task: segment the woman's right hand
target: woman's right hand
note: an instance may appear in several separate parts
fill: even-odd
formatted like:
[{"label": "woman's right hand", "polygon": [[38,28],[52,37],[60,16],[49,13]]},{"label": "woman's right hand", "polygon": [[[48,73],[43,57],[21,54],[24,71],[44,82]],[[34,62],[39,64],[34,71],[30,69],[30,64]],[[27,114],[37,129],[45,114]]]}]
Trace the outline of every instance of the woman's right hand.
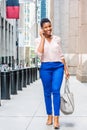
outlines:
[{"label": "woman's right hand", "polygon": [[45,39],[44,33],[42,29],[41,28],[40,33],[41,38],[44,38]]},{"label": "woman's right hand", "polygon": [[44,49],[45,37],[43,33],[43,30],[41,28],[39,35],[40,33],[41,39],[40,43],[38,47],[38,52],[43,53],[44,53]]}]

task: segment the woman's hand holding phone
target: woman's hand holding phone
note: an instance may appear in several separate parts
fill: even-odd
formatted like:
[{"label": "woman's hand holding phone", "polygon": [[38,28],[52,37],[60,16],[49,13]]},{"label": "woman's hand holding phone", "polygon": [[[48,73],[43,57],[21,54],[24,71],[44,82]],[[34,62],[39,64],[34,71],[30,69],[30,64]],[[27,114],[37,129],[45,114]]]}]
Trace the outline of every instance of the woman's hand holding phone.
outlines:
[{"label": "woman's hand holding phone", "polygon": [[40,33],[41,38],[45,38],[43,30],[41,28]]}]

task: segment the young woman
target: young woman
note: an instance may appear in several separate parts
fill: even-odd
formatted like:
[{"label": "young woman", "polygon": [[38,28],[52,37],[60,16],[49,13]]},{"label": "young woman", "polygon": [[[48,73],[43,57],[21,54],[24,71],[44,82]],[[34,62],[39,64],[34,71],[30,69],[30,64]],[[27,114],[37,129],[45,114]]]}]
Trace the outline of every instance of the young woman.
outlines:
[{"label": "young woman", "polygon": [[[50,125],[54,123],[54,128],[57,129],[59,128],[60,124],[59,125],[60,108],[60,90],[63,78],[64,73],[64,69],[65,71],[66,78],[69,78],[69,74],[65,61],[64,56],[62,52],[61,45],[61,40],[59,36],[56,36],[52,34],[52,28],[51,21],[47,18],[43,18],[41,21],[40,26],[41,24],[40,37],[35,40],[36,42],[36,52],[40,58],[41,59],[40,76],[40,77],[42,81],[44,93],[45,100],[46,110],[48,116],[47,123],[45,124]],[[52,107],[53,106],[54,111],[53,113]],[[54,113],[54,117],[53,115]]]}]

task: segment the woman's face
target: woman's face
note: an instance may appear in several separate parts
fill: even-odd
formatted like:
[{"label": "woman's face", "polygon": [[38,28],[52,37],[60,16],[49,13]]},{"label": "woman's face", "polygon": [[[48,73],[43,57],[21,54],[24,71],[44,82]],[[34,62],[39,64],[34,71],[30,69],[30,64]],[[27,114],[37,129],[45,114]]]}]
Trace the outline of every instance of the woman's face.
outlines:
[{"label": "woman's face", "polygon": [[44,33],[44,35],[50,36],[52,32],[52,26],[50,22],[46,22],[42,24],[44,25],[43,26],[42,29]]}]

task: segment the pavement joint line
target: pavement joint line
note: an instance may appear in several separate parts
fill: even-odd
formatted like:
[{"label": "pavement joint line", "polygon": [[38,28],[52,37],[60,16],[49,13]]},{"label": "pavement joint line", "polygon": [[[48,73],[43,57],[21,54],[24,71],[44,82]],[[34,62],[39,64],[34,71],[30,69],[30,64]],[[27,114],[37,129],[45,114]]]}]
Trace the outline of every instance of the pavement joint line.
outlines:
[{"label": "pavement joint line", "polygon": [[33,119],[33,115],[30,121],[26,127],[25,129],[27,130],[29,127]]},{"label": "pavement joint line", "polygon": [[35,116],[41,103],[41,101],[38,106],[31,119],[31,120],[28,124],[26,128],[26,130],[28,129],[33,119],[33,118],[37,117]]}]

